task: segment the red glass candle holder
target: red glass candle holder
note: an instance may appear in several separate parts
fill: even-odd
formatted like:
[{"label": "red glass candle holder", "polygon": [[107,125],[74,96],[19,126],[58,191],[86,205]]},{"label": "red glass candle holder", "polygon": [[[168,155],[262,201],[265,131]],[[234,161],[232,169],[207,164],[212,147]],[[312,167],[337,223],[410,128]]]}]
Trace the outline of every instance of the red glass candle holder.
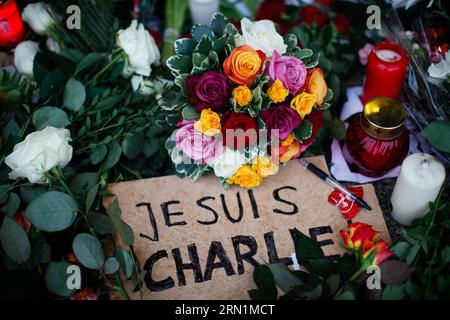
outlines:
[{"label": "red glass candle holder", "polygon": [[376,45],[375,47],[369,55],[366,71],[364,87],[362,99],[363,104],[375,97],[384,96],[393,99],[397,99],[407,71],[408,61],[403,49],[399,45],[392,43],[384,42]]},{"label": "red glass candle holder", "polygon": [[409,135],[404,126],[407,117],[404,109],[402,105],[396,101],[386,97],[377,97],[367,102],[364,107],[363,113],[356,116],[350,123],[346,135],[346,141],[343,150],[344,157],[348,163],[357,167],[361,173],[367,176],[376,177],[383,175],[392,169],[401,164],[408,153],[409,147]]},{"label": "red glass candle holder", "polygon": [[23,38],[25,33],[25,29],[21,18],[20,13],[14,0],[0,0],[0,46],[5,47],[13,47],[19,43]]}]

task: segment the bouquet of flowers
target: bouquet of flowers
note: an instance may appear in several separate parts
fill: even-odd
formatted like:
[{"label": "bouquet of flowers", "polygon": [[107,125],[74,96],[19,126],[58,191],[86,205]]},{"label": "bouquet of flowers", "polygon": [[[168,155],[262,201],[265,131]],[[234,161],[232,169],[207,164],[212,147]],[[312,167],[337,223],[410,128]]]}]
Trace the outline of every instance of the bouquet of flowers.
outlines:
[{"label": "bouquet of flowers", "polygon": [[241,32],[221,14],[217,13],[213,17],[210,26],[196,24],[191,31],[191,38],[178,39],[175,43],[176,55],[168,59],[167,64],[175,78],[175,83],[183,92],[179,102],[182,117],[177,124],[177,128],[165,143],[179,175],[196,180],[200,176],[212,170],[226,188],[233,183],[249,189],[258,186],[264,177],[276,174],[280,165],[300,156],[314,141],[318,131],[323,124],[323,113],[329,106],[334,93],[328,87],[322,70],[318,66],[318,58],[311,49],[297,47],[297,37],[290,34],[283,37],[277,32],[274,23],[268,20],[253,22],[246,18],[241,19]]}]

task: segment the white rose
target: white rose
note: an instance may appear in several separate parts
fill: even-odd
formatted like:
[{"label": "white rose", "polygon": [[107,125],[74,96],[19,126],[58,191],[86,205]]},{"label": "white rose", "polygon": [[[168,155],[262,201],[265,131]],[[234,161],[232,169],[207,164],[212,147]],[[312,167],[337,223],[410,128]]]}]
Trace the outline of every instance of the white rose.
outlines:
[{"label": "white rose", "polygon": [[143,77],[144,76],[142,76],[136,75],[132,76],[131,81],[132,87],[134,92],[138,91],[140,94],[145,95],[151,95],[154,91],[154,87],[152,81]]},{"label": "white rose", "polygon": [[246,162],[246,158],[239,151],[235,151],[229,148],[225,148],[224,152],[210,163],[209,164],[214,170],[214,172],[217,177],[228,178],[232,176],[237,170],[240,167]]},{"label": "white rose", "polygon": [[31,133],[21,142],[14,146],[13,152],[5,158],[5,162],[12,170],[9,175],[9,179],[26,178],[32,183],[43,183],[47,182],[45,175],[47,172],[56,167],[64,168],[69,163],[72,157],[73,150],[68,142],[71,141],[69,129],[59,129],[48,126],[45,129]]},{"label": "white rose", "polygon": [[443,57],[438,63],[434,64],[433,63],[429,66],[428,71],[430,77],[435,78],[442,80],[446,79],[449,74],[450,76],[450,51],[447,51],[445,55],[445,60]]},{"label": "white rose", "polygon": [[277,33],[274,23],[269,20],[263,20],[252,22],[247,18],[243,18],[241,21],[241,27],[242,35],[238,35],[235,40],[236,45],[240,46],[243,45],[248,45],[254,49],[263,51],[267,57],[272,57],[273,52],[276,51],[281,55],[286,53],[287,47],[281,35]]},{"label": "white rose", "polygon": [[19,44],[15,49],[14,56],[14,63],[16,68],[20,73],[25,74],[31,76],[33,75],[33,69],[34,59],[36,55],[39,51],[39,47],[38,43],[31,41],[24,41]]},{"label": "white rose", "polygon": [[119,47],[123,49],[128,56],[129,64],[134,69],[134,73],[145,76],[149,76],[151,72],[151,64],[158,64],[160,59],[160,53],[155,41],[148,31],[144,29],[143,24],[138,24],[137,20],[134,20],[128,28],[124,30],[120,30],[117,35],[116,42]]},{"label": "white rose", "polygon": [[47,7],[43,3],[37,2],[39,3],[32,3],[28,5],[23,9],[22,16],[22,20],[27,23],[34,32],[40,35],[46,34],[48,30],[55,21],[47,9]]}]

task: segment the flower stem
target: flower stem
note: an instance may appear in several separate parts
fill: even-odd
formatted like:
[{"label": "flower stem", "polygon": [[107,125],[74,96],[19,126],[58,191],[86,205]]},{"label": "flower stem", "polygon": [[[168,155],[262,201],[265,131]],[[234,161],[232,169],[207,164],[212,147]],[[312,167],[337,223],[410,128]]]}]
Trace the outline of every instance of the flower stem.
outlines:
[{"label": "flower stem", "polygon": [[124,289],[122,281],[120,277],[119,272],[115,272],[115,276],[116,284],[114,287],[115,290],[126,300],[131,300],[126,290]]}]

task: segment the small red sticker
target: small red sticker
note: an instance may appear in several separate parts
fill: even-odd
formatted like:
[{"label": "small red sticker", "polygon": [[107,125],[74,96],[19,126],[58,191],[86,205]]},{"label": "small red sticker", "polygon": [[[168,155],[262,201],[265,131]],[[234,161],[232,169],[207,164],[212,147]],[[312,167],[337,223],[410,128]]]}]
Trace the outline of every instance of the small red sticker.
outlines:
[{"label": "small red sticker", "polygon": [[[361,209],[361,207],[352,200],[347,198],[347,196],[339,190],[335,189],[328,197],[328,202],[333,205],[338,206],[344,218],[348,219],[352,219],[357,216]],[[355,187],[348,187],[347,189],[352,193],[359,198],[363,199],[363,189],[360,185]]]}]

